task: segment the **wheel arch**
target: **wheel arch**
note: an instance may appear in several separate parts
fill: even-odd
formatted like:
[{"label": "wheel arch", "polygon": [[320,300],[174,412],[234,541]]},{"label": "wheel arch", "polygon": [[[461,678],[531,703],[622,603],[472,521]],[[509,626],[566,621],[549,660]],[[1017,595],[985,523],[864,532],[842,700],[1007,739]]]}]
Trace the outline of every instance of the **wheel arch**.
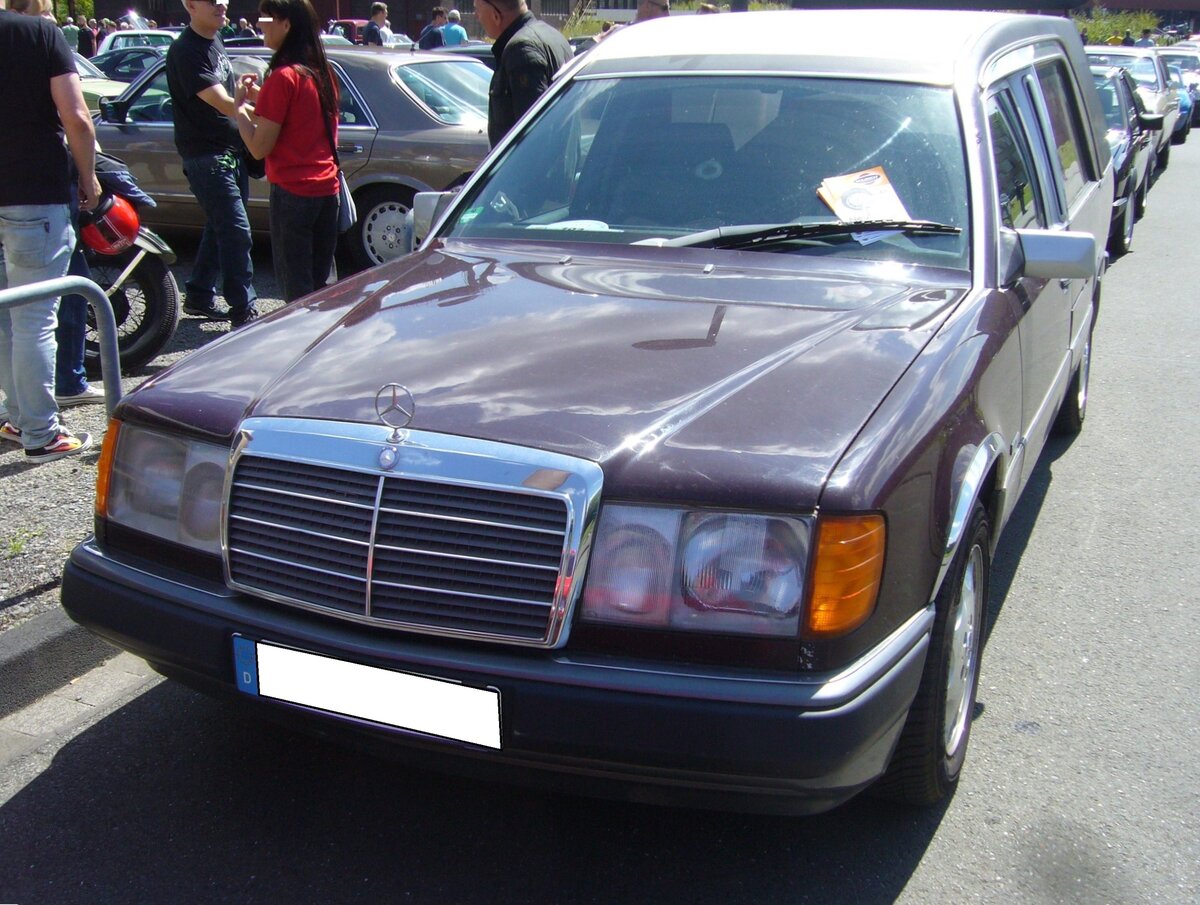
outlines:
[{"label": "wheel arch", "polygon": [[963,447],[956,456],[955,472],[958,477],[954,489],[950,512],[949,527],[941,561],[930,599],[936,599],[963,538],[976,502],[982,505],[994,529],[991,533],[989,554],[994,552],[1005,507],[1003,497],[1006,483],[1000,479],[1000,470],[1003,466],[1003,455],[1006,445],[998,432],[991,432],[975,448]]}]

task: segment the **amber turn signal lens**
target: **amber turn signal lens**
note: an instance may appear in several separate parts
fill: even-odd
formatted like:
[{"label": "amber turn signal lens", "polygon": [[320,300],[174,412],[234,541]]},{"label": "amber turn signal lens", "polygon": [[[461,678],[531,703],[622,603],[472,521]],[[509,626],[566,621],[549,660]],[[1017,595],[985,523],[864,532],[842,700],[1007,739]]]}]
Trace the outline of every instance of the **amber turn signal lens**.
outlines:
[{"label": "amber turn signal lens", "polygon": [[804,631],[808,637],[829,638],[843,635],[862,625],[875,608],[883,567],[886,533],[885,520],[879,515],[849,517],[822,517],[818,522],[817,545],[810,603]]},{"label": "amber turn signal lens", "polygon": [[95,513],[100,518],[107,518],[108,495],[111,473],[121,422],[115,419],[111,419],[108,424],[106,433],[98,463],[97,475]]}]

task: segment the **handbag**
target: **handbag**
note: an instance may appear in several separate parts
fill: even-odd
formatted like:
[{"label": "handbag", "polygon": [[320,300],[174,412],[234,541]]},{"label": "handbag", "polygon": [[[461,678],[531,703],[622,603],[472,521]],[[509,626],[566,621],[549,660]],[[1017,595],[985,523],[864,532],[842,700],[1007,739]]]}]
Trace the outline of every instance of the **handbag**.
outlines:
[{"label": "handbag", "polygon": [[339,234],[347,232],[357,221],[357,210],[344,173],[340,165],[340,161],[333,135],[330,118],[323,115],[333,157],[338,170],[338,190],[339,206],[337,224],[337,230]]},{"label": "handbag", "polygon": [[339,205],[337,228],[339,233],[343,233],[349,230],[357,221],[357,214],[356,207],[343,171],[339,167],[338,174],[339,191],[338,189]]}]

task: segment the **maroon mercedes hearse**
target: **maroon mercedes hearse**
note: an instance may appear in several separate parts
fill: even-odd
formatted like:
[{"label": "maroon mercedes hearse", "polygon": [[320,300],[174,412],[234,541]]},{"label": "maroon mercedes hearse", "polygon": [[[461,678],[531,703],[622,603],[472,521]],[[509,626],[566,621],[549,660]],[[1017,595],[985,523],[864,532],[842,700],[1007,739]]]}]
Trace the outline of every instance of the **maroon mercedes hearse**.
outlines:
[{"label": "maroon mercedes hearse", "polygon": [[415,253],[323,290],[213,344],[148,380],[116,409],[101,459],[95,534],[72,553],[63,582],[63,604],[74,618],[178,680],[339,735],[393,744],[432,766],[644,800],[809,813],[831,807],[870,785],[910,803],[932,803],[952,791],[963,765],[977,689],[992,551],[1053,427],[1081,428],[1113,190],[1104,121],[1079,40],[1069,20],[979,12],[791,12],[655,20],[622,30],[573,63],[457,194],[418,196]]}]

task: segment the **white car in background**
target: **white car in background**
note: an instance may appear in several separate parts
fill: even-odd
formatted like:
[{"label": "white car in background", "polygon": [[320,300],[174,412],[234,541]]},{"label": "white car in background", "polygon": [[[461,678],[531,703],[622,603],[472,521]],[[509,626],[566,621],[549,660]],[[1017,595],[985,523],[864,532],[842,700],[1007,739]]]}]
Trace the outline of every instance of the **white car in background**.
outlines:
[{"label": "white car in background", "polygon": [[177,36],[178,32],[156,29],[126,29],[113,32],[103,38],[97,50],[97,54],[112,50],[120,49],[128,47],[153,46],[165,48],[170,45]]}]

